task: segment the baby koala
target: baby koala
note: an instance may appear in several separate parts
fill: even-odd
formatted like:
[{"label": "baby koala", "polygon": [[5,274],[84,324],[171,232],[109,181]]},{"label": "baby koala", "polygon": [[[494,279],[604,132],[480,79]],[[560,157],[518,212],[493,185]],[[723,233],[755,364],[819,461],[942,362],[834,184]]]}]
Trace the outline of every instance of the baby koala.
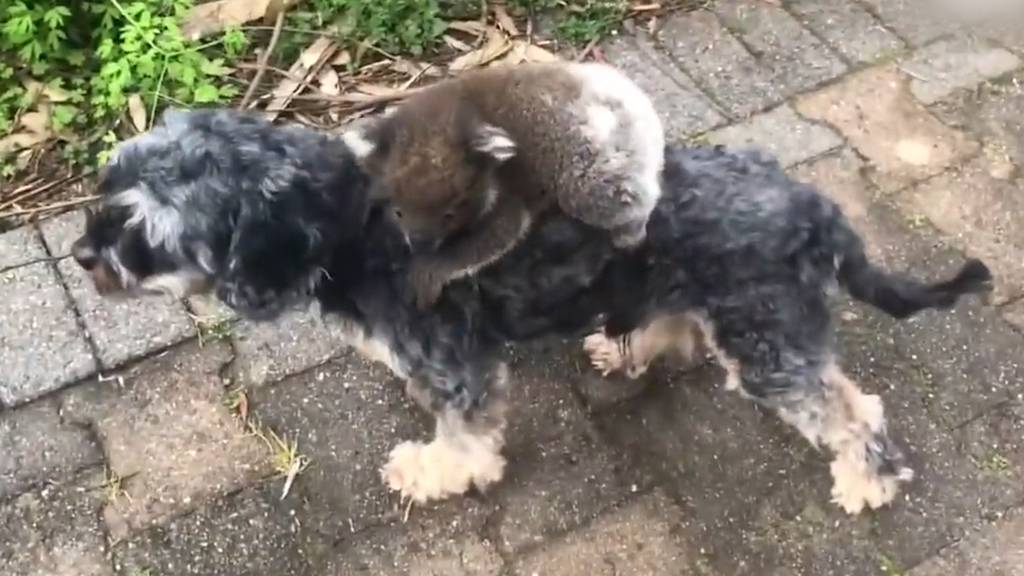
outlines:
[{"label": "baby koala", "polygon": [[344,137],[376,182],[378,197],[387,198],[415,256],[410,278],[420,307],[435,303],[447,281],[473,273],[501,257],[521,240],[538,214],[554,207],[589,225],[609,231],[616,246],[629,250],[645,240],[647,218],[659,199],[664,140],[662,124],[646,94],[622,73],[607,65],[592,63],[551,63],[495,67],[472,72],[427,88],[366,129],[349,131]]}]

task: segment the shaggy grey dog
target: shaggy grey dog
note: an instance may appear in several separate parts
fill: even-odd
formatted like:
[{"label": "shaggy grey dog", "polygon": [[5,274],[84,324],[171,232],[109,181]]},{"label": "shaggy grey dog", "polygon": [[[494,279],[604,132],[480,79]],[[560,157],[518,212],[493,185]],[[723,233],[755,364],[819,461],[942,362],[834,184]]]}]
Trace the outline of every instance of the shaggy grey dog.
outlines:
[{"label": "shaggy grey dog", "polygon": [[867,262],[861,241],[833,202],[785,175],[776,162],[758,153],[675,147],[666,148],[663,195],[649,220],[646,243],[637,251],[616,250],[608,234],[555,212],[539,219],[521,245],[474,276],[450,283],[432,311],[419,311],[408,285],[410,255],[404,236],[385,208],[369,201],[367,180],[341,142],[305,129],[275,127],[251,116],[229,111],[170,112],[152,132],[120,145],[99,186],[104,200],[74,248],[74,256],[104,292],[167,291],[178,296],[211,289],[247,317],[272,318],[290,303],[314,299],[349,327],[350,343],[407,379],[412,397],[435,415],[437,426],[432,442],[404,442],[394,449],[382,475],[392,488],[419,502],[488,486],[502,478],[507,376],[501,353],[505,342],[558,334],[586,334],[607,326],[587,338],[584,345],[598,369],[639,374],[655,356],[674,348],[688,350],[699,334],[729,373],[729,385],[774,411],[832,454],[833,499],[850,513],[888,503],[911,474],[888,436],[880,398],[864,393],[838,368],[827,291],[840,285],[856,298],[901,319],[923,309],[952,306],[961,295],[990,289],[991,276],[982,262],[971,260],[952,280],[928,284],[886,273]]}]

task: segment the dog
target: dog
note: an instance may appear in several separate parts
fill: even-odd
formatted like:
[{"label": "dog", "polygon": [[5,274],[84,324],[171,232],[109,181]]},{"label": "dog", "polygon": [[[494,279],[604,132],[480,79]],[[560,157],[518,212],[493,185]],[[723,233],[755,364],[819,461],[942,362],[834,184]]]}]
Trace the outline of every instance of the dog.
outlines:
[{"label": "dog", "polygon": [[411,276],[421,306],[432,306],[447,282],[472,273],[500,258],[527,234],[533,221],[548,209],[558,209],[592,226],[610,231],[617,245],[626,248],[639,245],[645,236],[647,218],[659,199],[664,142],[663,126],[648,96],[621,72],[606,64],[565,62],[493,67],[472,72],[428,87],[364,130],[352,130],[344,136],[358,150],[382,197],[386,197],[417,256]]},{"label": "dog", "polygon": [[[729,374],[728,385],[779,414],[813,443],[832,451],[833,500],[851,514],[886,504],[913,475],[887,432],[881,399],[865,393],[841,372],[834,350],[828,291],[839,285],[859,300],[901,319],[925,309],[951,307],[963,295],[991,290],[991,274],[982,262],[970,259],[951,280],[928,284],[882,271],[867,260],[861,240],[836,205],[810,186],[789,179],[775,160],[759,153],[667,146],[662,181],[664,193],[650,217],[642,250],[617,249],[608,233],[556,212],[541,218],[520,245],[475,276],[452,282],[431,311],[420,311],[408,289],[409,248],[388,207],[369,200],[371,184],[350,152],[336,149],[339,141],[299,128],[280,128],[235,111],[170,112],[152,132],[120,145],[98,186],[103,201],[72,248],[74,257],[106,291],[133,294],[164,290],[177,296],[211,290],[245,316],[269,320],[292,303],[313,300],[345,325],[352,345],[406,379],[409,396],[435,416],[436,428],[431,442],[405,441],[394,448],[381,472],[389,487],[419,503],[488,487],[501,479],[506,463],[502,455],[509,382],[501,351],[504,343],[556,335],[587,335],[584,345],[595,366],[604,372],[624,370],[635,377],[657,355],[689,343],[701,332]],[[321,160],[330,151],[333,164]]]}]

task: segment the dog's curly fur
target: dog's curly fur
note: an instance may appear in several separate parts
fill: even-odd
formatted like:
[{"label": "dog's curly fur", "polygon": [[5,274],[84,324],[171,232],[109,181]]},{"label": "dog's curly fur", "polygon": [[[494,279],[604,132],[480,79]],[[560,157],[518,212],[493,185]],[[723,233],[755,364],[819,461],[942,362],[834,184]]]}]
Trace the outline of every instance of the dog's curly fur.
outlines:
[{"label": "dog's curly fur", "polygon": [[367,201],[367,182],[340,141],[298,128],[278,128],[238,112],[173,113],[149,135],[121,145],[102,184],[104,202],[73,249],[77,260],[101,283],[123,290],[173,288],[176,294],[211,288],[246,315],[267,318],[304,296],[350,325],[352,343],[408,380],[410,396],[437,416],[436,436],[429,444],[407,442],[395,448],[383,474],[391,487],[420,502],[483,487],[501,478],[507,375],[499,354],[505,342],[558,334],[583,334],[608,326],[587,338],[585,346],[598,369],[639,374],[652,358],[672,347],[684,347],[698,330],[729,373],[728,384],[781,414],[812,442],[833,451],[834,500],[850,513],[888,503],[911,473],[887,435],[880,399],[862,393],[837,367],[826,291],[837,284],[858,299],[901,319],[923,309],[952,306],[962,294],[989,290],[991,277],[983,263],[971,260],[953,280],[930,285],[889,274],[868,263],[860,240],[836,205],[809,186],[789,180],[775,161],[758,153],[675,147],[667,148],[662,197],[649,222],[646,245],[638,252],[617,251],[606,233],[555,213],[538,221],[522,244],[476,276],[449,284],[435,309],[423,313],[413,304],[406,277],[410,256],[402,234],[383,208]]}]

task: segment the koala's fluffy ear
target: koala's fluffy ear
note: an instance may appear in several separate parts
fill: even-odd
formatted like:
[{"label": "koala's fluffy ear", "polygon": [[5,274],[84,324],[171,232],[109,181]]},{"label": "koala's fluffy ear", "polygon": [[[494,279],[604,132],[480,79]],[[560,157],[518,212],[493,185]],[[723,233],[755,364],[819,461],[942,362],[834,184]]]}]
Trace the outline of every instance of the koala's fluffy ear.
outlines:
[{"label": "koala's fluffy ear", "polygon": [[473,150],[487,156],[500,163],[504,162],[516,155],[516,145],[510,134],[502,128],[491,124],[481,123],[476,128],[470,140],[470,145]]}]

